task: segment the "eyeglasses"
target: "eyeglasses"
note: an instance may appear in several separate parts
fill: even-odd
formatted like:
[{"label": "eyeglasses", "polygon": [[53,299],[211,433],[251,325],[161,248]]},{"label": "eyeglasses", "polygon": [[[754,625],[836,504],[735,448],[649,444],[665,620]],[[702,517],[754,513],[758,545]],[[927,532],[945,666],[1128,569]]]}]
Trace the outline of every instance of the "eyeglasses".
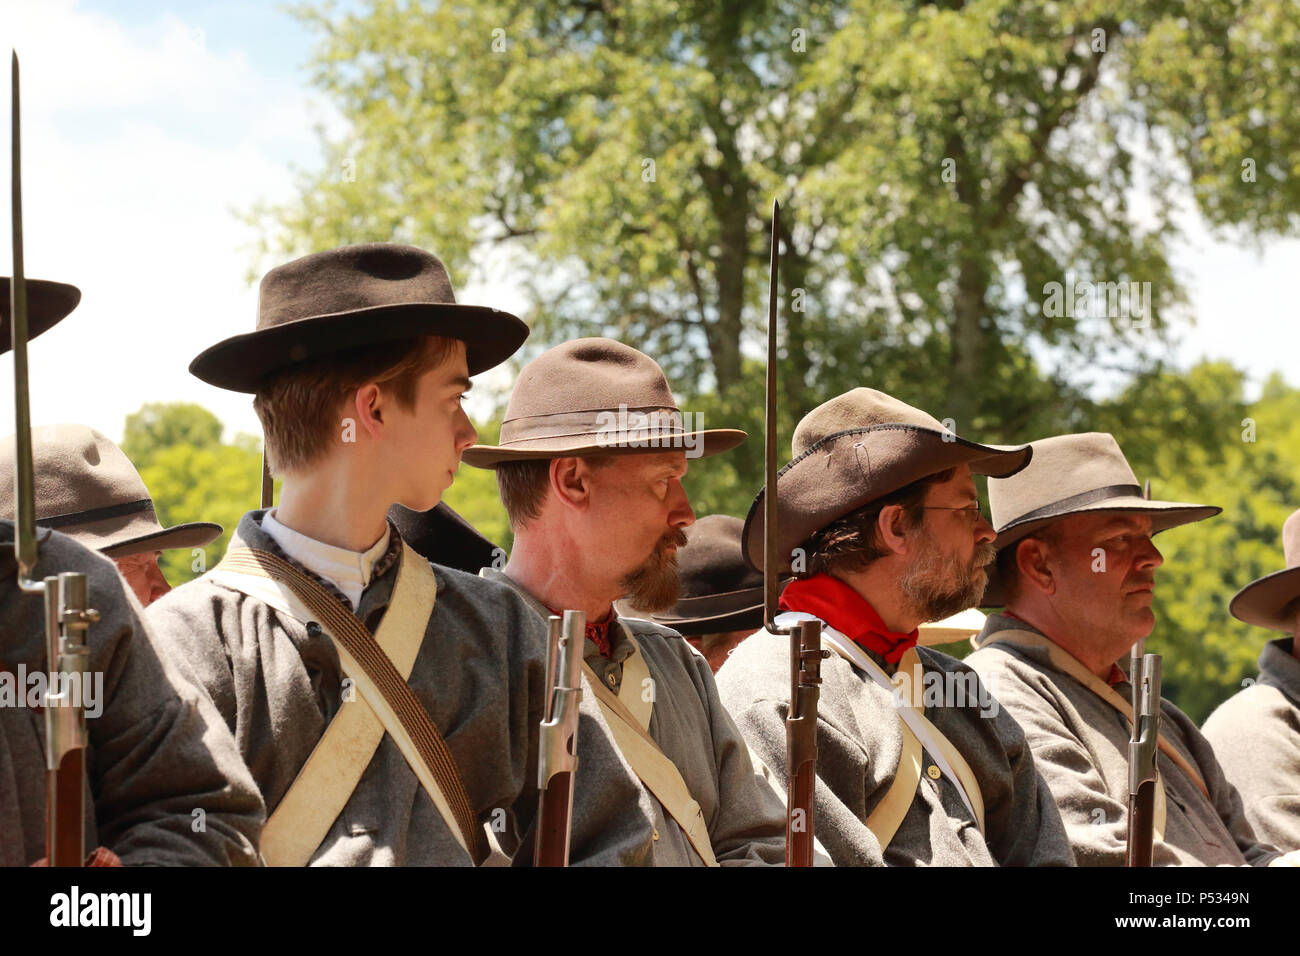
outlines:
[{"label": "eyeglasses", "polygon": [[942,506],[922,506],[922,510],[945,510],[957,512],[964,512],[969,518],[971,525],[974,526],[981,519],[991,524],[980,509],[979,504],[966,507]]}]

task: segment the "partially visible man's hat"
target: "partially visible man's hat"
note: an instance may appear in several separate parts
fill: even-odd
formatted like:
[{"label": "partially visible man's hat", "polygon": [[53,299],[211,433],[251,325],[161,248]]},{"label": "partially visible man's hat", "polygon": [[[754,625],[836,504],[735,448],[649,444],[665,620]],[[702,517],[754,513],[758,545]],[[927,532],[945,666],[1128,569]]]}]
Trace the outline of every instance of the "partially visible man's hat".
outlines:
[{"label": "partially visible man's hat", "polygon": [[[204,546],[219,537],[223,529],[216,523],[194,522],[163,528],[157,519],[151,496],[136,469],[117,445],[97,431],[82,425],[51,425],[32,429],[32,441],[35,470],[35,505],[37,526],[59,531],[112,558],[153,551]],[[15,439],[12,434],[0,442],[0,518],[14,518]]]},{"label": "partially visible man's hat", "polygon": [[[81,298],[81,291],[73,285],[45,280],[26,279],[28,326],[28,340],[32,339],[51,328],[75,309]],[[0,355],[12,349],[12,329],[10,321],[10,303],[11,277],[0,277]]]},{"label": "partially visible man's hat", "polygon": [[747,437],[744,431],[733,429],[687,430],[664,373],[654,360],[636,349],[608,338],[585,338],[564,343],[541,354],[522,369],[511,395],[496,446],[475,445],[465,451],[462,460],[476,467],[491,468],[503,462],[623,453],[685,450],[689,457],[705,457],[737,447]]},{"label": "partially visible man's hat", "polygon": [[[1026,466],[1033,451],[1027,446],[982,445],[957,436],[928,414],[879,391],[860,386],[817,407],[800,421],[792,440],[793,460],[777,474],[779,553],[782,557],[782,571],[790,567],[792,551],[830,522],[925,477],[964,464],[974,473],[1005,477]],[[743,546],[747,562],[761,570],[763,560],[764,490],[755,498],[744,525]]]},{"label": "partially visible man's hat", "polygon": [[468,371],[471,376],[497,365],[514,353],[528,336],[528,328],[519,318],[494,308],[457,304],[445,266],[436,256],[412,246],[388,243],[351,245],[305,256],[270,270],[261,282],[256,330],[225,339],[202,352],[189,366],[191,373],[210,384],[235,391],[255,392],[267,376],[305,360],[384,342],[429,335],[460,339],[466,343]]},{"label": "partially visible man's hat", "polygon": [[1300,596],[1300,509],[1288,516],[1283,526],[1282,538],[1286,568],[1263,576],[1242,588],[1229,602],[1229,612],[1244,623],[1292,634],[1296,628],[1296,603]]},{"label": "partially visible man's hat", "polygon": [[[989,482],[988,489],[992,523],[998,534],[993,547],[1002,550],[1054,521],[1075,514],[1099,512],[1127,512],[1150,515],[1153,534],[1183,524],[1203,520],[1219,513],[1222,508],[1198,504],[1147,499],[1114,437],[1107,433],[1083,433],[1051,437],[1030,443],[1034,451],[1033,463],[1015,476]],[[989,583],[981,606],[994,607],[1005,604],[1005,596],[994,564],[988,567]]]},{"label": "partially visible man's hat", "polygon": [[758,630],[764,627],[763,576],[746,564],[741,552],[742,519],[724,515],[709,515],[699,519],[685,530],[687,544],[677,552],[682,595],[671,610],[651,615],[654,621],[689,636],[745,630]]},{"label": "partially visible man's hat", "polygon": [[402,538],[414,550],[429,561],[474,574],[484,567],[493,566],[494,558],[503,552],[443,501],[432,509],[418,512],[395,503],[389,508],[388,516],[393,522]]}]

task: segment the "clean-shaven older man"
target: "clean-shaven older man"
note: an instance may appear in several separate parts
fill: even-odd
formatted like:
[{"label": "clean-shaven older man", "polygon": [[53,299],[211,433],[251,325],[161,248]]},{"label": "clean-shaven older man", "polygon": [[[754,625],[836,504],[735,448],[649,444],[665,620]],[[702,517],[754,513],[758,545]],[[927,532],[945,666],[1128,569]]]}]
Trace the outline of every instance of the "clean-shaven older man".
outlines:
[{"label": "clean-shaven older man", "polygon": [[[954,435],[931,416],[876,390],[859,387],[814,409],[796,426],[792,460],[777,476],[779,552],[798,578],[782,591],[778,626],[818,617],[831,657],[823,663],[817,732],[816,835],[838,865],[1070,865],[1072,857],[1052,797],[1040,777],[1024,734],[964,663],[917,643],[919,626],[974,606],[984,589],[993,531],[979,511],[972,474],[1011,475],[1030,461],[1030,448],[981,445]],[[790,685],[788,639],[763,630],[739,644],[717,674],[719,691],[753,750],[775,778],[785,784],[785,721]],[[754,501],[744,528],[744,552],[756,568],[763,562],[764,492]]]},{"label": "clean-shaven older man", "polygon": [[[222,535],[222,526],[208,522],[189,522],[164,528],[158,520],[150,493],[133,464],[118,446],[101,433],[82,424],[40,426],[32,430],[35,473],[36,518],[38,526],[55,529],[113,560],[142,606],[147,606],[171,590],[157,562],[163,550],[201,548]],[[13,517],[14,464],[15,444],[12,434],[0,443],[0,517]]]},{"label": "clean-shaven older man", "polygon": [[[999,557],[984,605],[1006,607],[1006,613],[991,615],[966,662],[995,687],[1000,702],[1025,728],[1042,774],[1056,799],[1079,865],[1124,865],[1126,853],[1129,742],[1131,734],[1131,685],[1116,663],[1155,627],[1152,606],[1155,572],[1164,559],[1150,538],[1157,532],[1216,515],[1219,507],[1146,499],[1113,436],[1102,432],[1053,437],[1032,443],[1034,459],[1025,471],[988,483]],[[1238,792],[1227,782],[1209,743],[1181,710],[1162,698],[1153,860],[1154,864],[1266,864],[1278,857],[1278,849],[1260,841],[1246,818]]]},{"label": "clean-shaven older man", "polygon": [[576,339],[545,352],[523,369],[510,398],[498,446],[477,446],[464,453],[466,463],[494,469],[515,536],[508,562],[500,572],[486,567],[480,574],[514,587],[540,617],[564,607],[584,610],[588,621],[583,668],[625,757],[646,784],[640,810],[621,825],[634,827],[643,813],[653,821],[652,850],[655,865],[780,864],[784,859],[784,806],[774,791],[758,779],[737,728],[720,702],[709,663],[675,631],[644,620],[618,617],[612,604],[621,597],[646,610],[672,607],[680,590],[675,555],[694,516],[681,482],[690,461],[728,450],[746,439],[742,430],[687,430],[662,370],[649,356],[608,338]]},{"label": "clean-shaven older man", "polygon": [[1294,637],[1300,626],[1300,509],[1285,520],[1282,537],[1286,568],[1266,575],[1245,586],[1229,603],[1230,614],[1243,622],[1289,635],[1266,643],[1259,657],[1259,678],[1220,706],[1202,726],[1228,779],[1240,792],[1247,817],[1260,837],[1282,848],[1300,847],[1300,644]]},{"label": "clean-shaven older man", "polygon": [[[265,817],[262,801],[227,727],[203,695],[181,674],[154,633],[140,620],[140,609],[108,559],[58,531],[37,528],[39,559],[30,574],[37,579],[67,571],[86,574],[91,607],[99,613],[87,631],[89,685],[82,688],[87,720],[85,846],[92,849],[86,865],[222,866],[258,864],[257,843]],[[0,518],[0,748],[0,866],[26,866],[41,860],[46,853],[47,783],[42,717],[33,708],[27,677],[47,670],[43,600],[18,588],[14,521]],[[30,338],[42,333],[70,313],[81,299],[79,290],[65,283],[26,280]],[[0,355],[11,349],[9,277],[0,278]]]},{"label": "clean-shaven older man", "polygon": [[[395,502],[419,512],[435,507],[476,434],[461,405],[472,376],[502,362],[522,344],[528,329],[513,315],[456,302],[443,264],[428,252],[405,245],[378,243],[345,247],[304,257],[271,270],[261,284],[257,331],[221,341],[195,358],[190,371],[213,385],[254,394],[271,469],[284,480],[278,507],[244,515],[221,565],[152,605],[148,614],[158,630],[182,649],[236,737],[270,811],[261,850],[272,865],[467,865],[488,859],[487,826],[504,854],[531,861],[528,835],[536,817],[538,728],[547,694],[545,627],[511,589],[426,561],[409,548],[385,516]],[[571,860],[576,863],[639,862],[642,837],[605,826],[639,790],[598,719],[581,718]]]}]

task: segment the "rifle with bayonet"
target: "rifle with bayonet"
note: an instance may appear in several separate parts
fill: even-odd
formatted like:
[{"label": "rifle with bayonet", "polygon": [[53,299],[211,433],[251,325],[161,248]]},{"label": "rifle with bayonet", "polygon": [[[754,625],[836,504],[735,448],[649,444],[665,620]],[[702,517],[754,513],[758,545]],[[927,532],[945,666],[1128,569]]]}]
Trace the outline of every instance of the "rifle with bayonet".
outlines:
[{"label": "rifle with bayonet", "polygon": [[562,618],[552,614],[548,619],[548,645],[545,688],[547,693],[544,717],[540,727],[538,777],[540,796],[534,862],[535,866],[562,867],[568,866],[574,781],[577,767],[576,749],[579,717],[579,703],[582,697],[580,678],[585,631],[585,613],[566,609]]},{"label": "rifle with bayonet", "polygon": [[776,472],[777,423],[776,400],[777,378],[777,353],[776,348],[780,222],[780,202],[774,199],[770,260],[765,412],[764,551],[763,574],[765,626],[772,634],[789,635],[791,690],[786,726],[787,758],[787,797],[786,866],[812,866],[813,858],[817,746],[816,732],[821,660],[829,654],[821,649],[821,621],[802,621],[787,629],[775,625],[781,560],[778,554]]},{"label": "rifle with bayonet", "polygon": [[39,559],[35,520],[34,469],[31,434],[27,358],[28,321],[22,235],[19,63],[15,50],[12,57],[11,192],[13,272],[10,287],[11,342],[14,361],[16,446],[15,543],[19,588],[26,593],[43,596],[48,687],[42,700],[45,728],[47,822],[46,833],[46,859],[49,866],[81,866],[86,858],[84,833],[85,755],[88,740],[83,696],[88,670],[88,628],[99,614],[89,607],[88,581],[85,573],[65,572],[35,580],[30,577]]},{"label": "rifle with bayonet", "polygon": [[[1157,776],[1156,764],[1159,738],[1161,679],[1161,659],[1159,655],[1145,653],[1145,639],[1139,639],[1131,649],[1129,676],[1131,686],[1132,732],[1129,747],[1129,791],[1126,865],[1130,867],[1148,867],[1152,865],[1154,833],[1154,799]],[[1144,487],[1144,497],[1150,500],[1151,492],[1149,479]]]}]

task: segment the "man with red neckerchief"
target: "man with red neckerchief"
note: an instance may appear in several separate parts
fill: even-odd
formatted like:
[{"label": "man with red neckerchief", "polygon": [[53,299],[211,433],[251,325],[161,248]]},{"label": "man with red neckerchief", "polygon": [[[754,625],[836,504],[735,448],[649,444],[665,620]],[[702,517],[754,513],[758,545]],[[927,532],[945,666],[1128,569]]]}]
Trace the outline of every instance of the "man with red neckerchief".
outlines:
[{"label": "man with red neckerchief", "polygon": [[[857,388],[820,406],[799,422],[793,441],[794,460],[778,474],[778,551],[797,578],[781,594],[778,627],[814,617],[824,621],[823,644],[832,654],[822,665],[817,742],[816,835],[838,865],[1070,865],[1073,861],[1058,814],[1022,733],[965,664],[917,643],[920,626],[974,606],[984,589],[994,533],[979,511],[972,474],[1008,475],[1026,466],[1029,448],[981,445],[958,437],[929,415],[873,389]],[[740,644],[717,674],[719,690],[752,750],[778,780],[784,781],[789,639],[762,630]],[[749,562],[762,566],[764,497],[760,492],[745,524],[743,546]]]}]

